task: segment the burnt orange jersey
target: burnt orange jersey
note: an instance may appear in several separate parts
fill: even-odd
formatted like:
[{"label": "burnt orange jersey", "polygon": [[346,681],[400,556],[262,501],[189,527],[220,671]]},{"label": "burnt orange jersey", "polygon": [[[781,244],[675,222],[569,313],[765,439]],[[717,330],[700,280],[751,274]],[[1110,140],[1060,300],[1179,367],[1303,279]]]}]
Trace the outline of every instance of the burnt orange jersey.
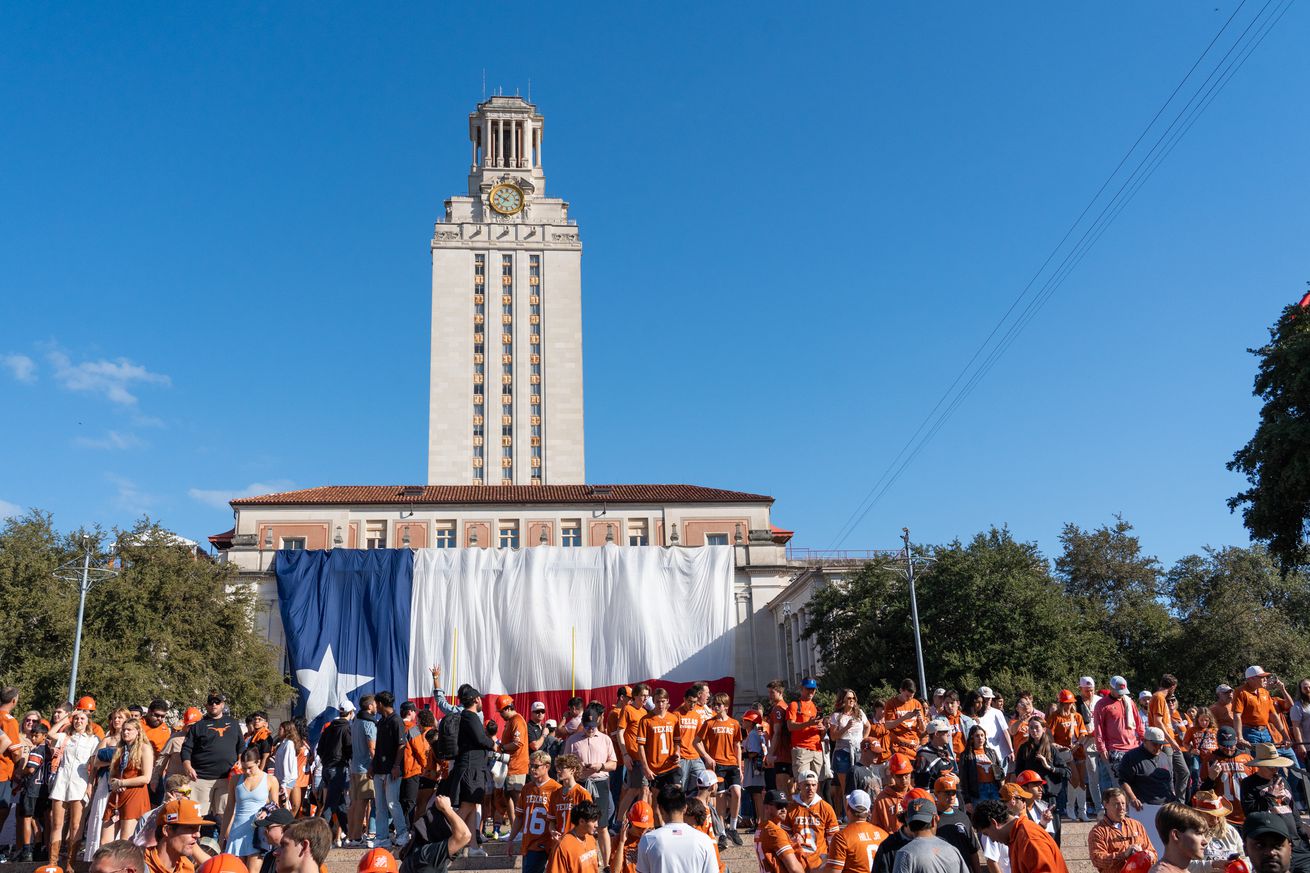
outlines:
[{"label": "burnt orange jersey", "polygon": [[647,716],[647,711],[629,704],[625,706],[619,720],[619,727],[623,732],[623,739],[624,751],[636,762],[641,756],[639,742],[641,721]]},{"label": "burnt orange jersey", "polygon": [[833,837],[828,848],[828,863],[834,871],[846,871],[846,873],[872,873],[873,861],[879,846],[889,835],[886,831],[866,821],[856,821],[849,824]]},{"label": "burnt orange jersey", "polygon": [[782,873],[783,868],[780,859],[787,854],[795,850],[787,834],[779,824],[769,820],[756,831],[754,843],[761,873]]},{"label": "burnt orange jersey", "polygon": [[[921,702],[913,697],[903,702],[896,696],[889,699],[885,705],[885,720],[889,723],[886,727],[892,751],[900,751],[912,757],[916,755],[919,747],[921,734],[926,725],[925,711]],[[890,722],[907,715],[915,716],[897,725],[891,725]]]},{"label": "burnt orange jersey", "polygon": [[1063,716],[1058,711],[1047,716],[1046,722],[1054,743],[1073,749],[1088,732],[1082,716],[1075,710],[1071,710],[1069,714]]},{"label": "burnt orange jersey", "polygon": [[678,767],[678,757],[676,745],[678,740],[679,716],[673,712],[667,712],[662,716],[651,713],[642,720],[638,743],[649,767],[655,774],[662,774]]},{"label": "burnt orange jersey", "polygon": [[606,712],[604,723],[604,732],[611,737],[619,729],[619,725],[625,706],[616,705]]},{"label": "burnt orange jersey", "polygon": [[870,822],[890,834],[901,827],[900,815],[904,808],[907,792],[897,792],[889,785],[880,792],[874,800],[873,808],[870,814]]},{"label": "burnt orange jersey", "polygon": [[520,793],[518,802],[522,817],[522,850],[524,854],[530,851],[548,851],[552,845],[548,820],[550,796],[561,786],[554,780],[548,779],[539,786],[529,779]]},{"label": "burnt orange jersey", "polygon": [[575,783],[569,790],[560,785],[550,795],[547,818],[550,829],[557,833],[566,834],[571,827],[571,810],[577,803],[593,800],[592,795],[579,784]]},{"label": "burnt orange jersey", "polygon": [[798,800],[791,804],[784,815],[782,826],[796,847],[803,865],[809,869],[818,869],[828,851],[828,840],[838,834],[839,824],[836,814],[829,804],[816,796],[808,806]]},{"label": "burnt orange jersey", "polygon": [[586,836],[580,839],[571,833],[566,833],[560,840],[550,858],[546,868],[547,873],[599,873],[600,859],[595,838],[591,836]]},{"label": "burnt orange jersey", "polygon": [[[20,742],[20,732],[17,720],[8,713],[1,713],[0,718],[0,728],[8,737],[12,745]],[[0,756],[0,782],[9,781],[13,775],[15,767],[15,760],[7,753]]]},{"label": "burnt orange jersey", "polygon": [[881,722],[871,722],[869,735],[862,741],[874,751],[874,763],[884,763],[890,758],[891,754],[889,735],[885,723]]},{"label": "burnt orange jersey", "polygon": [[694,743],[704,719],[698,707],[689,703],[684,703],[676,712],[678,723],[677,735],[678,745],[678,756],[682,759],[692,760],[700,757],[694,748]]},{"label": "burnt orange jersey", "polygon": [[1254,768],[1249,765],[1252,759],[1249,754],[1240,753],[1230,758],[1215,754],[1210,763],[1210,775],[1214,782],[1214,791],[1229,801],[1234,811],[1228,816],[1229,821],[1240,827],[1244,820],[1244,811],[1241,803],[1240,784],[1245,777],[1255,772]]},{"label": "burnt orange jersey", "polygon": [[740,724],[734,719],[726,717],[721,719],[712,717],[701,725],[699,738],[710,755],[718,766],[740,766],[739,749],[742,740]]}]

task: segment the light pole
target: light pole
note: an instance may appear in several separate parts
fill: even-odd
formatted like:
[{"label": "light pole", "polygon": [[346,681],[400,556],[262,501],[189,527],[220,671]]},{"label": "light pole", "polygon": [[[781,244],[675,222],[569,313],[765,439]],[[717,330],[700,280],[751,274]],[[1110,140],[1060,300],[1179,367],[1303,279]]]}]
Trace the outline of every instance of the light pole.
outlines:
[{"label": "light pole", "polygon": [[929,702],[929,693],[927,688],[922,648],[917,599],[914,576],[914,561],[910,541],[909,529],[905,526],[902,538],[905,545],[905,552],[907,565],[906,572],[909,589],[916,658],[918,670],[920,695],[925,702]]},{"label": "light pole", "polygon": [[75,704],[80,655],[80,647],[83,628],[85,603],[87,593],[94,584],[117,575],[117,571],[111,568],[91,568],[90,563],[92,546],[90,537],[83,533],[82,539],[84,552],[79,573],[75,559],[57,569],[53,575],[59,580],[76,583],[79,589],[79,603],[71,670],[68,700]]}]

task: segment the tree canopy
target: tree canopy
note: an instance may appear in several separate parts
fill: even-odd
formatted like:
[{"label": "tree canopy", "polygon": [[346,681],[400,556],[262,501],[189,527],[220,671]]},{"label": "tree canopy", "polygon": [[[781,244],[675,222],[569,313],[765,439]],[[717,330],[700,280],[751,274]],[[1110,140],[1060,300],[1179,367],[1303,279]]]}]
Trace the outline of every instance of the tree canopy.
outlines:
[{"label": "tree canopy", "polygon": [[69,562],[79,568],[84,534],[91,540],[94,566],[113,562],[119,573],[95,585],[87,594],[77,693],[94,695],[102,709],[119,704],[146,703],[157,696],[182,705],[200,703],[211,687],[225,691],[237,712],[266,707],[290,699],[291,689],[283,680],[279,653],[256,632],[254,592],[234,583],[234,569],[195,555],[170,532],[144,518],[130,530],[57,532],[47,513],[33,511],[25,516],[8,519],[0,533],[0,609],[9,619],[0,625],[0,682],[20,688],[25,703],[48,711],[67,695],[79,596],[77,583],[55,578],[55,570]]}]

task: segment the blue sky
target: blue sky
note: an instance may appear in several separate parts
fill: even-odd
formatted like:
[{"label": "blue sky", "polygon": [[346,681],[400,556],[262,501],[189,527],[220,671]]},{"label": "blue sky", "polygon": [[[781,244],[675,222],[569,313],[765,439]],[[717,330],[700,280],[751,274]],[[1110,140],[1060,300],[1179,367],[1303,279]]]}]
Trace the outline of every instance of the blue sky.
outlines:
[{"label": "blue sky", "polygon": [[[690,482],[773,494],[774,520],[811,548],[832,547],[852,511],[1237,4],[1211,2],[833,5],[817,16],[794,4],[585,6],[390,4],[380,9],[347,4],[7,4],[0,12],[0,288],[0,401],[11,415],[1,434],[0,511],[35,505],[54,512],[59,526],[126,524],[144,512],[196,540],[230,526],[230,495],[333,483],[419,483],[425,474],[430,234],[445,197],[464,191],[468,157],[466,118],[487,87],[531,94],[546,119],[547,193],[569,199],[583,239],[588,478],[594,482]],[[1053,554],[1061,524],[1101,525],[1119,511],[1136,524],[1148,550],[1168,561],[1207,545],[1247,542],[1223,501],[1242,486],[1223,466],[1255,426],[1250,347],[1305,285],[1310,78],[1296,39],[1310,17],[1303,3],[1287,14],[976,390],[842,544],[846,548],[892,547],[903,525],[929,543],[1003,524]],[[1239,11],[1239,29],[1261,5]]]}]

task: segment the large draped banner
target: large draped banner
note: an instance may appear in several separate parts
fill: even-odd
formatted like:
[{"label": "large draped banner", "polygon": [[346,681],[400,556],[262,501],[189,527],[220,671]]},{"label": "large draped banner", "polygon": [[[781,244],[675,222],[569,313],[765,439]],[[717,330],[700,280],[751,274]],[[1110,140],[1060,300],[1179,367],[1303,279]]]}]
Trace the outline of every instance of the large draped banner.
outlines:
[{"label": "large draped banner", "polygon": [[311,723],[335,716],[339,701],[385,690],[423,704],[431,697],[430,667],[440,665],[446,692],[467,681],[485,695],[513,694],[518,711],[526,715],[532,701],[542,700],[553,718],[572,694],[611,703],[617,686],[648,681],[676,692],[698,679],[731,693],[735,619],[732,548],[605,547],[588,548],[540,547],[520,549],[279,550],[275,563],[282,620],[293,672],[301,693],[297,708]]}]

